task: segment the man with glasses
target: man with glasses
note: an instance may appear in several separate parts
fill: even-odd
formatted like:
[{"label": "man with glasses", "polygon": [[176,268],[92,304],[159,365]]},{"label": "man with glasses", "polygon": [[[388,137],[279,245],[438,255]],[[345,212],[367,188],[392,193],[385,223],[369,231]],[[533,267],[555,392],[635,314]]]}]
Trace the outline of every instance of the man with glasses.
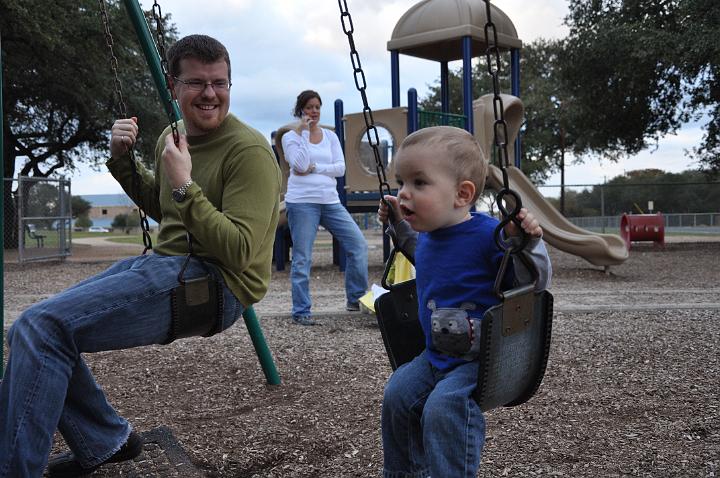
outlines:
[{"label": "man with glasses", "polygon": [[[193,334],[182,328],[196,317],[188,317],[178,297],[210,304],[212,324],[207,336],[232,326],[244,309],[264,297],[270,277],[273,240],[278,219],[281,176],[271,148],[262,135],[228,113],[230,94],[230,59],[224,46],[213,38],[195,34],[181,39],[168,50],[169,71],[184,119],[177,146],[169,128],[159,137],[153,173],[136,163],[139,191],[134,188],[129,152],[138,137],[138,126],[133,119],[118,119],[111,129],[109,170],[128,193],[160,226],[154,253],[121,260],[105,271],[23,312],[7,334],[10,351],[6,372],[0,386],[0,477],[38,477],[43,474],[55,430],[59,429],[71,451],[49,460],[49,477],[85,476],[104,464],[132,459],[142,452],[142,439],[110,405],[80,354],[169,342]],[[200,294],[177,284],[181,270],[187,284],[203,284]],[[191,237],[195,259],[186,261]]]}]

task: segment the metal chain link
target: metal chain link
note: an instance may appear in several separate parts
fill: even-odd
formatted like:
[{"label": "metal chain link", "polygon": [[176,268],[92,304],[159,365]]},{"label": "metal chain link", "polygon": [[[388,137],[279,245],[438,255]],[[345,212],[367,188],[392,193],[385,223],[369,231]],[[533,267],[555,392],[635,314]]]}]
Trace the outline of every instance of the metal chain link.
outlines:
[{"label": "metal chain link", "polygon": [[[367,84],[364,72],[362,68],[360,58],[355,46],[353,35],[354,29],[352,18],[348,9],[346,0],[338,0],[343,31],[347,36],[350,49],[350,56],[353,69],[354,79],[356,88],[360,93],[363,104],[363,115],[366,127],[366,134],[368,142],[372,149],[376,165],[376,172],[379,183],[380,198],[385,203],[384,196],[392,193],[387,179],[385,170],[378,147],[380,143],[378,131],[375,125],[371,109],[368,103],[366,91]],[[393,214],[392,208],[388,205],[389,214]]]},{"label": "metal chain link", "polygon": [[[484,0],[486,5],[486,23],[484,27],[484,32],[487,46],[485,52],[488,72],[492,79],[493,88],[494,136],[494,146],[503,179],[503,185],[496,195],[496,203],[503,217],[500,223],[494,231],[494,239],[499,248],[505,250],[507,255],[511,253],[517,253],[523,250],[529,241],[529,235],[521,228],[521,221],[516,217],[523,205],[520,197],[514,190],[510,189],[508,172],[509,162],[507,146],[507,140],[508,136],[507,123],[504,117],[504,107],[502,98],[500,94],[500,84],[501,62],[496,29],[491,16],[491,0]],[[501,231],[509,222],[513,222],[521,232],[522,239],[520,244],[514,247],[506,244],[501,240]],[[504,204],[506,196],[511,196],[514,204],[513,210],[508,212]]]},{"label": "metal chain link", "polygon": [[[127,118],[127,109],[124,99],[118,71],[118,60],[114,53],[114,42],[110,27],[110,23],[105,0],[98,0],[100,11],[100,15],[102,20],[106,42],[110,56],[110,64],[114,77],[115,93],[118,99],[118,107],[121,118]],[[149,231],[149,223],[145,212],[142,206],[142,193],[139,182],[140,177],[137,171],[137,165],[134,150],[134,144],[128,148],[132,178],[132,188],[134,193],[138,200],[138,210],[144,248],[142,255],[152,248],[152,242]]]},{"label": "metal chain link", "polygon": [[177,121],[172,112],[173,110],[172,105],[177,99],[174,90],[171,86],[172,82],[170,77],[165,45],[165,32],[162,20],[162,12],[160,4],[155,0],[153,6],[152,12],[156,25],[156,46],[159,56],[161,69],[165,79],[165,85],[172,103],[167,106],[166,110],[173,137],[174,143],[179,146],[179,134]]}]

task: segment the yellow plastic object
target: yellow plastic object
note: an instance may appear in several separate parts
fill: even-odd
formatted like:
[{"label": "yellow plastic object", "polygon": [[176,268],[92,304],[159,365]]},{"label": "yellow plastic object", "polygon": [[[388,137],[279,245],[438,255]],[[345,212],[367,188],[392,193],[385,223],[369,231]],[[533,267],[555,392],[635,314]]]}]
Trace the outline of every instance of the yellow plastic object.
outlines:
[{"label": "yellow plastic object", "polygon": [[411,280],[415,278],[415,271],[414,267],[406,257],[402,254],[396,254],[392,265],[388,275],[388,282],[394,284]]},{"label": "yellow plastic object", "polygon": [[[388,282],[394,284],[411,280],[415,278],[415,271],[414,267],[404,255],[400,253],[396,254],[387,277]],[[374,303],[378,297],[387,291],[374,283],[371,288],[359,301],[362,307],[363,311],[370,313],[375,313]]]}]

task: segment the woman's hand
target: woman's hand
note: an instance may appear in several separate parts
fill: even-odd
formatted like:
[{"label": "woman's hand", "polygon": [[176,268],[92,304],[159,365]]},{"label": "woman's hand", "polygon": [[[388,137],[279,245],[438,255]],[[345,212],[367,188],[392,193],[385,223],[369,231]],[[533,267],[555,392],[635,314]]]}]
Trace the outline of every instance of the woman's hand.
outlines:
[{"label": "woman's hand", "polygon": [[[532,237],[542,237],[543,232],[538,220],[525,208],[521,208],[516,217],[521,221],[521,226],[524,231]],[[511,221],[504,228],[507,237],[520,235],[520,230],[515,223]]]},{"label": "woman's hand", "polygon": [[301,176],[305,176],[315,172],[316,167],[316,163],[311,163],[306,171],[302,171],[302,172],[295,169],[293,169],[293,171],[296,175]]},{"label": "woman's hand", "polygon": [[300,134],[305,130],[311,130],[317,124],[310,117],[306,115],[302,115],[299,120],[296,130],[297,133]]}]

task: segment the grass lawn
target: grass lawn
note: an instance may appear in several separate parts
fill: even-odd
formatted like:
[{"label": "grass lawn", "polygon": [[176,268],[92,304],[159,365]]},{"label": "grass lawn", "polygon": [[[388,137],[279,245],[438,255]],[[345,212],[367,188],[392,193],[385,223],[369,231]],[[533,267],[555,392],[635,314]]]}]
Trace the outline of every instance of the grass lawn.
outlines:
[{"label": "grass lawn", "polygon": [[[132,234],[121,236],[116,235],[118,234],[104,234],[102,235],[110,236],[109,241],[112,242],[126,244],[134,244],[143,245],[143,239],[141,234]],[[157,243],[157,233],[155,232],[150,234],[151,239],[153,244]]]}]

